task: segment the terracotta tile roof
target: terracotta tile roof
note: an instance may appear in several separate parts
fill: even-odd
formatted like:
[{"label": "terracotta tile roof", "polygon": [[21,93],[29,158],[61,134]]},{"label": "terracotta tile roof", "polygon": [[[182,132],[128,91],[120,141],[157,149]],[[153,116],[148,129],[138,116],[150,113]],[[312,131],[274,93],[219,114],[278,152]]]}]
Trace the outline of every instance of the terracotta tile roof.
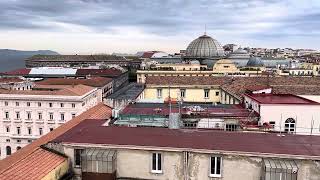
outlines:
[{"label": "terracotta tile roof", "polygon": [[112,82],[112,80],[111,78],[99,77],[92,77],[88,79],[64,78],[49,78],[42,81],[39,81],[35,83],[38,85],[76,85],[81,84],[94,87],[102,87],[106,85],[111,82]]},{"label": "terracotta tile roof", "polygon": [[115,69],[111,69],[111,68],[109,69],[78,69],[76,73],[77,76],[95,76],[112,77],[116,77],[122,74],[123,72],[119,71],[121,70]]},{"label": "terracotta tile roof", "polygon": [[4,75],[20,75],[18,76],[28,75],[31,70],[32,69],[22,68],[20,69],[18,69],[6,72],[3,72]]},{"label": "terracotta tile roof", "polygon": [[29,179],[35,180],[39,180],[41,179],[54,169],[58,167],[61,164],[69,160],[67,158],[41,148],[37,148],[37,149],[23,159],[17,163],[12,167],[6,171],[0,174],[0,179],[11,180],[31,180]]},{"label": "terracotta tile roof", "polygon": [[78,84],[80,85],[70,86],[55,86],[53,87],[49,85],[50,86],[46,86],[44,85],[40,87],[38,86],[39,89],[37,90],[23,90],[25,91],[19,90],[14,90],[0,89],[0,94],[8,94],[27,95],[46,95],[53,96],[57,95],[64,96],[80,96],[84,95],[89,92],[93,90],[95,88],[88,86],[84,86],[86,85]]},{"label": "terracotta tile roof", "polygon": [[13,83],[18,82],[22,82],[25,80],[15,77],[11,78],[0,78],[0,83]]},{"label": "terracotta tile roof", "polygon": [[238,77],[234,78],[221,86],[224,90],[237,97],[241,99],[243,94],[247,92],[248,89],[253,86],[267,86],[271,87],[274,94],[283,94],[306,95],[320,95],[320,77]]},{"label": "terracotta tile roof", "polygon": [[102,120],[85,120],[64,134],[54,140],[56,142],[82,144],[114,145],[120,148],[126,148],[131,147],[136,149],[139,148],[150,148],[154,149],[158,148],[188,150],[192,149],[197,150],[220,151],[235,153],[234,152],[240,153],[260,155],[264,154],[276,156],[287,156],[320,159],[320,136],[315,136],[295,135],[287,134],[283,137],[279,137],[277,134],[269,133],[237,132],[222,131],[194,129],[171,129],[163,128],[131,127],[101,126],[106,121]]},{"label": "terracotta tile roof", "polygon": [[146,80],[146,84],[147,86],[150,85],[210,85],[215,86],[213,85],[219,86],[227,82],[228,79],[231,79],[227,77],[218,77],[208,76],[210,77],[202,76],[147,76]]},{"label": "terracotta tile roof", "polygon": [[[5,173],[16,167],[14,166],[25,158],[39,149],[41,145],[43,145],[56,138],[63,134],[78,124],[82,121],[86,119],[108,119],[111,117],[112,113],[112,109],[108,106],[104,105],[103,103],[99,103],[99,104],[93,107],[79,115],[45,135],[19,150],[8,157],[0,161],[0,175]],[[26,174],[29,172],[25,172]]]}]

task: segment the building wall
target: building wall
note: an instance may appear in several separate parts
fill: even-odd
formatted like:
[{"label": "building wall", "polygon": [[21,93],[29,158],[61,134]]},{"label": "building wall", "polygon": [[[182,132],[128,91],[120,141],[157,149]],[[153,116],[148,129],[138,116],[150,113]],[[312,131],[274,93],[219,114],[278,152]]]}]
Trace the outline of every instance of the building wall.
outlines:
[{"label": "building wall", "polygon": [[117,150],[117,178],[126,177],[148,179],[166,180],[169,179],[177,179],[182,180],[183,178],[182,170],[183,166],[183,154],[181,153],[167,152],[163,152],[163,173],[157,174],[151,173],[152,151],[134,150]]},{"label": "building wall", "polygon": [[[170,87],[170,96],[171,98],[180,99],[180,89],[185,89],[185,98],[183,98],[184,101],[191,102],[220,102],[220,89],[216,87],[212,87],[208,86],[209,87]],[[167,87],[146,87],[144,91],[144,98],[147,99],[159,99],[164,100],[169,97],[169,88]],[[209,97],[207,98],[204,97],[204,91],[205,89],[209,89]],[[162,89],[162,97],[159,98],[157,95],[157,89]]]},{"label": "building wall", "polygon": [[[8,145],[11,149],[11,153],[14,153],[18,147],[23,147],[30,143],[34,140],[49,132],[51,128],[55,129],[64,123],[72,119],[73,114],[76,116],[90,108],[101,102],[101,90],[94,89],[89,93],[83,96],[54,96],[56,97],[41,95],[32,96],[28,95],[8,95],[0,94],[0,150],[1,154],[0,158],[2,159],[6,157],[6,148]],[[28,119],[27,112],[31,112],[31,119]],[[20,118],[16,119],[16,114],[18,111],[20,115]],[[50,120],[50,117],[49,113],[53,113],[53,120]],[[42,119],[39,119],[38,113],[42,113]],[[61,113],[64,113],[64,120],[61,120]],[[9,112],[9,117],[7,120],[5,113]],[[20,134],[16,131],[20,126]],[[28,128],[31,128],[31,134],[29,134]],[[49,107],[49,103],[52,103],[53,107]],[[40,128],[42,128],[42,135],[40,135]],[[17,101],[20,106],[15,106]],[[42,103],[40,108],[37,103]],[[30,102],[30,106],[27,106],[27,102]],[[62,108],[60,103],[64,103]],[[9,128],[9,132],[7,132],[7,127]],[[8,105],[5,104],[7,101]],[[75,107],[72,106],[73,103]]]},{"label": "building wall", "polygon": [[[138,149],[132,149],[118,148],[116,155],[116,161],[115,165],[118,179],[128,179],[132,178],[139,179],[176,180],[236,180],[260,180],[265,174],[263,170],[264,168],[263,157],[255,156],[247,156],[231,154],[227,154],[203,152],[203,153],[198,152],[172,151],[166,150],[158,151]],[[295,161],[298,168],[297,180],[319,180],[320,174],[320,163],[312,160],[294,159],[282,159],[287,160]],[[217,178],[210,177],[210,156],[222,156],[221,177]],[[152,152],[162,153],[162,173],[157,174],[151,173],[152,165]],[[65,147],[64,150],[65,154],[69,157],[71,162],[74,163],[74,154],[73,147]],[[73,168],[74,172],[76,173],[76,177],[80,177],[81,172],[81,168]],[[284,157],[275,156],[271,159],[276,159],[280,160]]]},{"label": "building wall", "polygon": [[40,180],[55,180],[59,179],[67,173],[68,173],[69,167],[69,162],[70,161],[66,160],[54,169],[51,171]]},{"label": "building wall", "polygon": [[295,121],[295,132],[298,134],[311,134],[311,128],[313,135],[320,135],[320,114],[319,116],[320,109],[320,105],[315,105],[281,104],[260,104],[257,102],[246,96],[245,97],[245,102],[246,108],[252,109],[260,114],[260,120],[261,124],[266,123],[275,122],[273,130],[278,131],[285,131],[285,121],[289,118],[293,118]]},{"label": "building wall", "polygon": [[311,134],[311,129],[313,126],[312,134],[315,135],[320,135],[320,116],[319,114],[320,110],[320,106],[314,105],[261,105],[260,109],[261,123],[273,121],[275,122],[275,130],[278,131],[280,130],[283,131],[285,130],[285,122],[288,118],[292,118],[297,122],[295,123],[296,129],[296,133],[299,134]]},{"label": "building wall", "polygon": [[221,90],[221,94],[220,99],[221,104],[240,104],[240,101],[236,98],[227,92],[223,90]]}]

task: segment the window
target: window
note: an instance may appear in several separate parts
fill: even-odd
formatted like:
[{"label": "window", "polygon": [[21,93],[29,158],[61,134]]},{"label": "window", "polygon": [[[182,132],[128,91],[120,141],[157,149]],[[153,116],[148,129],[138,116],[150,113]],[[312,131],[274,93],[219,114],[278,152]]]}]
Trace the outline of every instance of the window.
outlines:
[{"label": "window", "polygon": [[16,112],[16,119],[20,119],[20,112]]},{"label": "window", "polygon": [[204,97],[205,99],[209,98],[209,92],[210,90],[209,89],[205,89],[204,92]]},{"label": "window", "polygon": [[41,107],[41,102],[38,102],[38,107]]},{"label": "window", "polygon": [[218,156],[212,156],[210,159],[210,177],[221,177],[221,169],[222,161],[222,157]]},{"label": "window", "polygon": [[10,142],[10,139],[6,139],[6,142]]},{"label": "window", "polygon": [[6,153],[7,157],[9,155],[11,155],[11,147],[10,146],[6,146]]},{"label": "window", "polygon": [[31,112],[27,112],[27,118],[29,121],[32,117],[31,116]]},{"label": "window", "polygon": [[74,152],[74,161],[75,167],[81,167],[81,155],[83,151],[83,149],[75,149]]},{"label": "window", "polygon": [[5,119],[9,119],[9,112],[7,110],[5,113]]},{"label": "window", "polygon": [[49,128],[50,132],[53,131],[54,128]]},{"label": "window", "polygon": [[275,127],[275,121],[269,121],[270,126],[273,128]]},{"label": "window", "polygon": [[27,106],[30,107],[30,102],[27,102]]},{"label": "window", "polygon": [[17,148],[17,151],[21,149],[21,147],[19,145]]},{"label": "window", "polygon": [[43,133],[43,129],[41,128],[39,128],[39,135],[42,135]]},{"label": "window", "polygon": [[60,107],[63,108],[64,107],[64,103],[60,103]]},{"label": "window", "polygon": [[180,96],[181,98],[185,98],[186,93],[186,89],[180,89]]},{"label": "window", "polygon": [[54,116],[53,118],[53,113],[51,111],[49,114],[49,120],[53,120]]},{"label": "window", "polygon": [[152,173],[162,173],[162,160],[161,153],[152,153]]},{"label": "window", "polygon": [[62,113],[60,114],[61,116],[61,121],[64,121],[65,120],[65,116],[64,115],[66,114]]},{"label": "window", "polygon": [[16,106],[19,106],[19,102],[16,102]]},{"label": "window", "polygon": [[72,108],[75,108],[75,103],[72,103]]},{"label": "window", "polygon": [[76,117],[76,114],[74,113],[71,114],[73,119],[74,118]]},{"label": "window", "polygon": [[42,113],[38,113],[38,119],[41,120],[42,120]]},{"label": "window", "polygon": [[214,94],[217,96],[219,96],[219,91],[218,91]]},{"label": "window", "polygon": [[49,107],[53,107],[53,104],[51,103],[49,103]]},{"label": "window", "polygon": [[32,133],[32,128],[30,127],[26,128],[28,129],[28,134],[31,135]]},{"label": "window", "polygon": [[226,124],[226,131],[236,131],[237,129],[237,125],[235,124]]},{"label": "window", "polygon": [[295,132],[295,120],[292,118],[288,118],[285,122],[285,132],[286,132],[290,133]]},{"label": "window", "polygon": [[32,141],[33,140],[28,140],[28,143],[31,143]]},{"label": "window", "polygon": [[162,89],[157,89],[157,97],[160,98],[162,97]]},{"label": "window", "polygon": [[5,106],[8,106],[8,102],[6,100],[5,102]]},{"label": "window", "polygon": [[21,128],[19,127],[17,127],[17,134],[20,135],[21,133]]},{"label": "window", "polygon": [[18,138],[17,143],[21,143],[21,140],[19,139]]},{"label": "window", "polygon": [[6,128],[6,132],[9,133],[10,131],[10,127],[8,125]]}]

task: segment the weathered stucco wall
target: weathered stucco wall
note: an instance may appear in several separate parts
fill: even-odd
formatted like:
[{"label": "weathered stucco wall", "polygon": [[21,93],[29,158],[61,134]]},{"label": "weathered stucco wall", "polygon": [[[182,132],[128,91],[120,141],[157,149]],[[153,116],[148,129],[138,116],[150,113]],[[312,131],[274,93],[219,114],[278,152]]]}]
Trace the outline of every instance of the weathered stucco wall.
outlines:
[{"label": "weathered stucco wall", "polygon": [[175,152],[161,152],[163,160],[162,162],[163,168],[163,173],[157,174],[151,173],[151,169],[152,155],[153,151],[131,150],[117,150],[117,177],[122,177],[141,178],[146,179],[169,180],[183,180],[183,154]]}]

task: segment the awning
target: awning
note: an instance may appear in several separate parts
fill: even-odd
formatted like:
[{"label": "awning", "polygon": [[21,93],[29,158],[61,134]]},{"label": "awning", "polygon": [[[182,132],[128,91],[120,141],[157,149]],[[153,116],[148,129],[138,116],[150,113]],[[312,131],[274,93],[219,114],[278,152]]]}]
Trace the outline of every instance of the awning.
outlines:
[{"label": "awning", "polygon": [[297,173],[298,169],[298,167],[295,161],[294,160],[280,159],[264,159],[264,164],[267,172],[270,171],[277,171],[284,172]]},{"label": "awning", "polygon": [[115,153],[115,150],[105,149],[97,149],[93,148],[91,149],[86,149],[85,153],[81,155],[81,156],[87,160],[94,161],[112,161],[114,157]]}]

